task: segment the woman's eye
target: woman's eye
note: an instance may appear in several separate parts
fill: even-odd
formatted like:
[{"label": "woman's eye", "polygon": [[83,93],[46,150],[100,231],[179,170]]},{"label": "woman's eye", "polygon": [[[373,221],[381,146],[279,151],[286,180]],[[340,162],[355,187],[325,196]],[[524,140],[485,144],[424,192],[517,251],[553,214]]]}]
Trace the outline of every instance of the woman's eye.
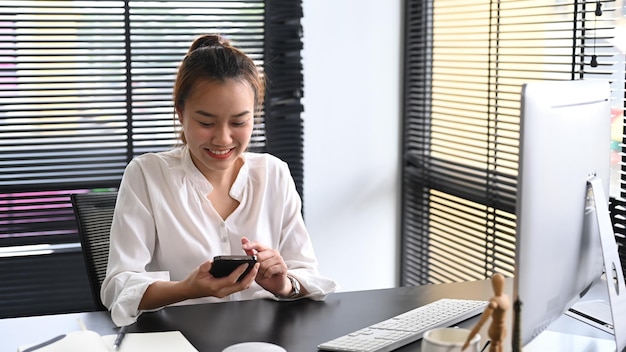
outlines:
[{"label": "woman's eye", "polygon": [[199,122],[200,125],[204,127],[209,127],[213,126],[213,123],[209,123]]},{"label": "woman's eye", "polygon": [[244,122],[233,122],[232,125],[236,127],[246,126],[245,125],[247,124],[247,121],[242,121]]}]

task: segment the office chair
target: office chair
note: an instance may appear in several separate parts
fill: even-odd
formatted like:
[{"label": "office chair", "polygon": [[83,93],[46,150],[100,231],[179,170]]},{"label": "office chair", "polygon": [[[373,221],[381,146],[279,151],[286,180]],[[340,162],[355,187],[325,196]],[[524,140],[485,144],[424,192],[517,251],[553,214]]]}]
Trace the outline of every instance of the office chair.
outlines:
[{"label": "office chair", "polygon": [[87,273],[94,303],[97,310],[107,310],[100,300],[100,287],[105,277],[108,259],[109,247],[109,237],[117,194],[116,190],[106,192],[78,193],[69,195],[70,196],[76,219],[78,226],[78,230],[82,248],[83,257],[86,265]]}]

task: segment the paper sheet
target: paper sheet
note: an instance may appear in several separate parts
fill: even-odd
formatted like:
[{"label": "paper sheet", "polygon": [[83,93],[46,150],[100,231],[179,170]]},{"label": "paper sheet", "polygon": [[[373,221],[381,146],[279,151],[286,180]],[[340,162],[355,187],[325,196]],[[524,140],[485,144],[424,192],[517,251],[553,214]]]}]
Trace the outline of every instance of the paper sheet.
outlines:
[{"label": "paper sheet", "polygon": [[[169,352],[173,351],[180,352],[200,352],[178,331],[170,331],[166,332],[127,333],[117,352],[137,352],[141,351],[160,352]],[[116,335],[107,335],[102,337],[108,346],[112,348]]]},{"label": "paper sheet", "polygon": [[[120,347],[116,352],[138,352],[142,351],[159,352],[169,352],[173,351],[182,352],[200,352],[178,331],[170,331],[166,332],[127,333]],[[101,336],[92,331],[85,330],[83,331],[77,331],[68,333],[65,337],[51,344],[36,350],[36,352],[109,352],[113,351],[112,347],[116,337],[116,334],[111,335]],[[24,351],[30,347],[38,344],[38,342],[18,348],[18,352]]]}]

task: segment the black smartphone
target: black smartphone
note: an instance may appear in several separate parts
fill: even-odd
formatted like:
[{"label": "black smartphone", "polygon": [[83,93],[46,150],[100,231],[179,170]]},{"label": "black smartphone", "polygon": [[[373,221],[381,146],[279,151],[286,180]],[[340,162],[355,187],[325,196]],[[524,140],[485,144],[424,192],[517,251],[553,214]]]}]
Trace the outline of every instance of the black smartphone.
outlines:
[{"label": "black smartphone", "polygon": [[214,257],[212,266],[209,272],[215,277],[219,278],[227,276],[231,273],[238,267],[243,264],[249,264],[244,272],[238,279],[239,282],[243,277],[248,274],[256,262],[257,260],[255,255],[223,255],[221,256],[216,256]]}]

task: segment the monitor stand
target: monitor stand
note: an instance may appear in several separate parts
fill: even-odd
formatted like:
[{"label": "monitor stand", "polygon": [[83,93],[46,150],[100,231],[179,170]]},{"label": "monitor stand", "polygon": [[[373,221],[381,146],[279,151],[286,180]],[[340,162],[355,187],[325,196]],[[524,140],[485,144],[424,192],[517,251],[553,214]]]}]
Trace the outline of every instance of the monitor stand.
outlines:
[{"label": "monitor stand", "polygon": [[604,193],[601,179],[594,177],[588,180],[588,186],[591,190],[591,196],[595,206],[595,211],[599,228],[600,239],[603,256],[604,270],[611,314],[613,330],[616,344],[616,351],[621,352],[626,350],[626,319],[622,318],[626,315],[626,286],[624,282],[624,275],[619,257],[618,250],[607,204],[607,198]]}]

